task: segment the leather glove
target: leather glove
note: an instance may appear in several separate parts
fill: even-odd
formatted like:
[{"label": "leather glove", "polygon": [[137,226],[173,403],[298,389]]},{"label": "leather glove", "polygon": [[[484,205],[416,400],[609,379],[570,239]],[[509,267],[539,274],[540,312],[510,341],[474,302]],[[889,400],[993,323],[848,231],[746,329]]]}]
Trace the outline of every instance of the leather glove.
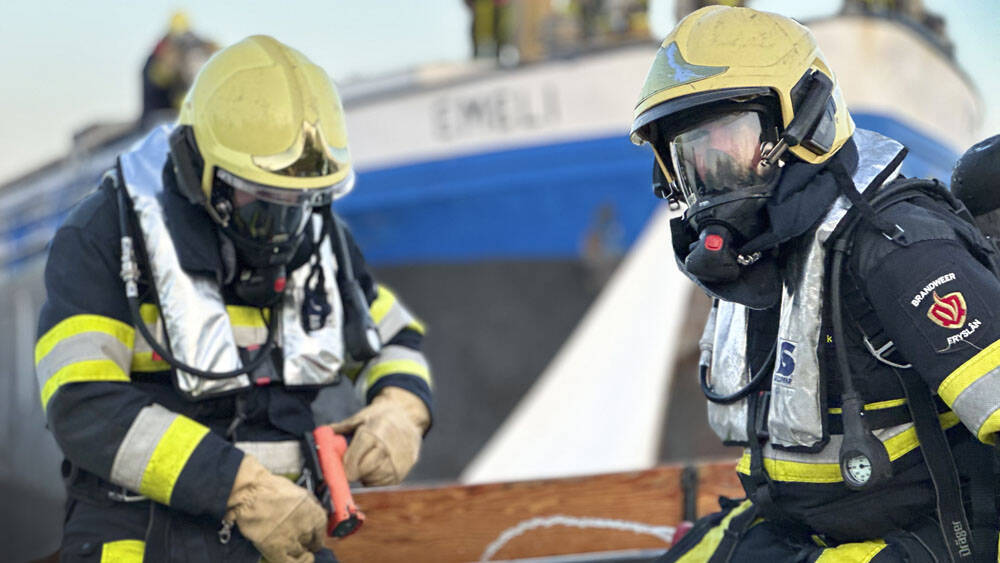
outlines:
[{"label": "leather glove", "polygon": [[335,432],[342,434],[353,432],[353,437],[343,459],[346,476],[349,480],[377,486],[398,484],[403,480],[417,460],[423,434],[429,426],[430,415],[424,402],[413,393],[397,387],[385,387],[369,405],[347,419],[330,425]]},{"label": "leather glove", "polygon": [[244,536],[251,541],[269,563],[310,563],[314,561],[313,553],[323,547],[327,517],[325,511],[307,490],[296,485],[286,478],[273,475],[251,455],[244,455],[227,503],[226,522],[235,522]]}]

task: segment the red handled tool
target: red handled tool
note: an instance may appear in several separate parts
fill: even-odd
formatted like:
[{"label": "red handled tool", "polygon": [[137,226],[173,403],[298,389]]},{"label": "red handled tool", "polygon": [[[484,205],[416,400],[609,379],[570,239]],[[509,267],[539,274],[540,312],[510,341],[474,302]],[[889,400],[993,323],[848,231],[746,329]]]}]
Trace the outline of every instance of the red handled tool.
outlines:
[{"label": "red handled tool", "polygon": [[337,434],[328,426],[323,425],[306,434],[307,452],[307,463],[316,477],[317,483],[315,493],[329,514],[327,532],[329,536],[343,538],[357,531],[365,521],[365,516],[357,507],[353,500],[343,465],[342,459],[347,447],[347,440],[342,436]]}]

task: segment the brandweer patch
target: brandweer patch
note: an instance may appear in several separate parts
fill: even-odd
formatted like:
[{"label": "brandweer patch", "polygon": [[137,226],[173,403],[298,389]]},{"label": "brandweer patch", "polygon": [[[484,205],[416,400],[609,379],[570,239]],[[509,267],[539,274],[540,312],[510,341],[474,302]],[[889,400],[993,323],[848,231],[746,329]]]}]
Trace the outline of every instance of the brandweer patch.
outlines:
[{"label": "brandweer patch", "polygon": [[956,279],[956,273],[953,272],[943,275],[932,281],[922,288],[920,292],[915,295],[911,301],[911,305],[914,307],[918,307],[924,299],[940,286]]}]

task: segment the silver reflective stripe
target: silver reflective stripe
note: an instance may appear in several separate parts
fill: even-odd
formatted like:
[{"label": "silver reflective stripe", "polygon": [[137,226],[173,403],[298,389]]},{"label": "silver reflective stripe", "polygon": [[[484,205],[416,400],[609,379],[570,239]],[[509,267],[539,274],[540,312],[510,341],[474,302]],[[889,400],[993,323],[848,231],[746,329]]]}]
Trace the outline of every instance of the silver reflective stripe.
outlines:
[{"label": "silver reflective stripe", "polygon": [[286,441],[264,442],[235,442],[235,447],[254,457],[269,471],[273,474],[287,476],[298,475],[302,470],[304,462],[302,451],[302,443],[294,440]]},{"label": "silver reflective stripe", "polygon": [[981,376],[966,387],[957,397],[951,406],[953,410],[975,435],[980,436],[980,430],[994,412],[998,411],[997,398],[998,390],[1000,390],[1000,366]]},{"label": "silver reflective stripe", "polygon": [[378,331],[382,342],[385,343],[391,340],[397,333],[413,323],[415,319],[408,311],[398,300],[394,300],[391,306],[384,316],[378,323]]},{"label": "silver reflective stripe", "polygon": [[[312,265],[307,264],[299,268],[289,276],[281,318],[282,348],[284,356],[283,378],[286,385],[324,385],[336,383],[345,358],[342,330],[343,308],[336,282],[337,263],[327,236],[320,247],[320,264],[324,273],[326,298],[332,309],[323,327],[307,333],[302,324],[301,314],[305,297],[305,286]],[[323,227],[319,217],[313,216],[312,226],[314,234],[318,234]]]},{"label": "silver reflective stripe", "polygon": [[[363,400],[372,384],[383,376],[395,373],[404,373],[418,375],[413,371],[420,371],[424,374],[429,374],[429,368],[425,356],[420,352],[400,345],[390,345],[383,348],[378,355],[367,364],[356,380],[355,389]],[[403,368],[398,370],[397,366]]]},{"label": "silver reflective stripe", "polygon": [[36,367],[36,373],[39,384],[39,389],[44,389],[48,380],[61,369],[71,364],[92,360],[102,360],[109,359],[119,366],[125,374],[129,373],[132,355],[132,351],[116,337],[107,333],[94,331],[81,333],[62,339],[41,359]]},{"label": "silver reflective stripe", "polygon": [[[818,453],[809,453],[793,452],[776,448],[769,443],[763,447],[763,456],[768,459],[813,464],[839,464],[839,452],[843,439],[843,435],[831,435],[827,444]],[[905,423],[900,425],[882,429],[872,430],[875,437],[883,443],[913,428],[913,423]],[[901,455],[913,450],[911,448],[893,448],[890,454],[892,460],[898,459]],[[915,441],[912,445],[916,447],[920,443]]]},{"label": "silver reflective stripe", "polygon": [[[710,380],[713,389],[717,394],[726,395],[736,392],[749,382],[749,369],[746,358],[747,310],[744,306],[724,301],[720,301],[714,318],[710,317],[709,321],[714,321],[714,339],[712,345],[712,354]],[[709,424],[722,441],[729,442],[746,442],[748,402],[744,399],[727,405],[708,402],[708,414]],[[706,323],[707,331],[712,323]]]},{"label": "silver reflective stripe", "polygon": [[142,409],[133,421],[125,437],[119,446],[112,465],[110,477],[111,482],[136,492],[140,491],[141,484],[148,464],[162,438],[178,415],[157,404],[152,404]]},{"label": "silver reflective stripe", "polygon": [[236,345],[243,348],[249,348],[262,345],[266,342],[267,330],[267,326],[243,326],[233,325],[232,330]]}]

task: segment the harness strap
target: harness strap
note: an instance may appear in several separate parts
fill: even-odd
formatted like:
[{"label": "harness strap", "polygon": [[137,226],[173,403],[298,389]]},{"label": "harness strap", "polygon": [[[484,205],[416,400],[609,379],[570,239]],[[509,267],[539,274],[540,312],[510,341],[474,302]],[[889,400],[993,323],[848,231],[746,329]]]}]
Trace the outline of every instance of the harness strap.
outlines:
[{"label": "harness strap", "polygon": [[946,435],[940,424],[929,388],[915,373],[905,373],[894,369],[896,375],[904,389],[923,457],[935,488],[937,511],[943,537],[953,562],[973,561],[975,552],[973,538],[962,500],[961,489],[957,468]]},{"label": "harness strap", "polygon": [[992,447],[981,443],[976,440],[969,440],[956,447],[955,457],[969,476],[968,490],[971,508],[972,529],[974,544],[977,548],[977,560],[983,562],[997,562],[998,514],[996,500],[996,458]]},{"label": "harness strap", "polygon": [[708,563],[728,563],[732,558],[739,541],[757,518],[759,510],[758,506],[755,501],[751,506],[741,513],[732,518],[726,528],[723,532],[723,536],[719,543],[716,547]]},{"label": "harness strap", "polygon": [[[865,410],[864,415],[870,429],[875,430],[887,428],[911,422],[912,418],[906,404],[904,403],[893,407]],[[831,435],[844,434],[842,414],[833,413],[827,413],[827,427]],[[936,395],[933,399],[936,407],[936,413],[941,414],[947,412],[950,408]]]}]

